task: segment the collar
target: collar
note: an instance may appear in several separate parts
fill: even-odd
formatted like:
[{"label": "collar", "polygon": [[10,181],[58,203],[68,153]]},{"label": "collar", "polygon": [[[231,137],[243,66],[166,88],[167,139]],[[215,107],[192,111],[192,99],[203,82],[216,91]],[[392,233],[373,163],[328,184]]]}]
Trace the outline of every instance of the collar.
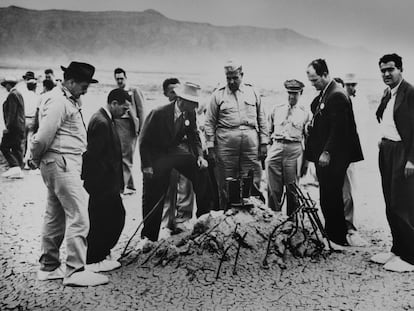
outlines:
[{"label": "collar", "polygon": [[112,121],[112,116],[111,112],[106,108],[108,107],[102,107],[107,114]]},{"label": "collar", "polygon": [[331,79],[330,81],[325,87],[322,91],[321,96],[322,97],[326,92],[329,87],[333,82],[335,80]]},{"label": "collar", "polygon": [[393,97],[394,96],[395,96],[397,92],[399,87],[401,84],[403,80],[402,78],[398,85],[391,89],[390,87],[389,89],[391,93]]},{"label": "collar", "polygon": [[227,93],[229,94],[233,94],[239,91],[239,92],[243,93],[245,92],[245,88],[244,83],[241,83],[238,89],[234,92],[232,92],[228,86],[229,85],[226,85]]},{"label": "collar", "polygon": [[61,84],[61,88],[65,97],[71,101],[73,103],[79,105],[77,106],[81,106],[80,101],[74,98],[73,96],[67,88]]}]

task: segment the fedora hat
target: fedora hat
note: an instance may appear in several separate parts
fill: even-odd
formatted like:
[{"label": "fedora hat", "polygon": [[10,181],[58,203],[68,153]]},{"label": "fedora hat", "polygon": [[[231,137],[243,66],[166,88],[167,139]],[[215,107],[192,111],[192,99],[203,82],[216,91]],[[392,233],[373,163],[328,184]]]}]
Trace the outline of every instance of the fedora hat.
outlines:
[{"label": "fedora hat", "polygon": [[198,85],[194,83],[189,82],[185,82],[185,83],[177,87],[175,90],[176,95],[181,98],[190,101],[198,103],[199,102],[200,94],[201,87]]},{"label": "fedora hat", "polygon": [[349,73],[345,75],[344,79],[344,83],[347,84],[356,84],[358,83],[356,77],[357,76],[353,73]]},{"label": "fedora hat", "polygon": [[13,85],[17,84],[18,81],[17,80],[15,77],[4,77],[6,78],[2,79],[1,84],[0,82],[1,86],[6,87],[4,86],[9,83],[11,84],[15,84]]},{"label": "fedora hat", "polygon": [[25,75],[22,76],[23,79],[28,80],[36,80],[35,75],[33,71],[27,71]]},{"label": "fedora hat", "polygon": [[65,73],[67,72],[71,77],[77,79],[77,80],[92,83],[98,83],[98,81],[92,78],[95,72],[95,67],[87,63],[77,62],[74,61],[70,63],[68,67],[61,66],[61,68]]}]

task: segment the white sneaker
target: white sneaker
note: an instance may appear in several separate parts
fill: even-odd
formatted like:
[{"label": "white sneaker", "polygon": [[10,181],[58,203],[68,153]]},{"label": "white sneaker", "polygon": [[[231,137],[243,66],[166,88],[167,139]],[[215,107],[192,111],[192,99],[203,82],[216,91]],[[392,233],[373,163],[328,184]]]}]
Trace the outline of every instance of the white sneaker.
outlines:
[{"label": "white sneaker", "polygon": [[9,177],[12,175],[13,175],[19,172],[19,170],[21,171],[20,167],[16,166],[17,167],[12,167],[7,170],[7,171],[2,174],[2,177],[8,178]]},{"label": "white sneaker", "polygon": [[364,239],[361,236],[357,231],[352,231],[354,232],[350,232],[346,235],[346,239],[349,245],[355,247],[363,247],[368,245],[368,242]]},{"label": "white sneaker", "polygon": [[330,250],[339,252],[345,250],[345,247],[341,245],[337,244],[330,240],[329,239],[329,244],[328,241],[325,237],[324,239],[324,246],[325,244],[324,250],[329,251],[331,251]]},{"label": "white sneaker", "polygon": [[96,263],[86,265],[85,268],[85,270],[93,272],[106,272],[114,270],[120,267],[121,267],[121,263],[115,260],[111,260],[105,259],[101,261]]},{"label": "white sneaker", "polygon": [[414,271],[414,265],[411,264],[403,260],[398,256],[395,256],[390,260],[383,266],[385,270],[396,272],[409,272]]},{"label": "white sneaker", "polygon": [[16,168],[13,174],[11,174],[6,178],[13,179],[20,179],[24,178],[24,174],[20,167],[14,167]]},{"label": "white sneaker", "polygon": [[52,280],[59,279],[63,279],[65,273],[61,265],[59,267],[52,271],[48,271],[38,270],[37,275],[37,279],[40,281]]},{"label": "white sneaker", "polygon": [[63,281],[63,285],[68,286],[80,286],[84,287],[89,286],[94,286],[101,285],[105,284],[109,282],[109,280],[107,276],[90,271],[84,270],[85,271],[76,272],[67,278],[65,277]]},{"label": "white sneaker", "polygon": [[374,255],[370,259],[370,261],[380,264],[385,264],[396,256],[394,253],[390,252],[385,252]]}]

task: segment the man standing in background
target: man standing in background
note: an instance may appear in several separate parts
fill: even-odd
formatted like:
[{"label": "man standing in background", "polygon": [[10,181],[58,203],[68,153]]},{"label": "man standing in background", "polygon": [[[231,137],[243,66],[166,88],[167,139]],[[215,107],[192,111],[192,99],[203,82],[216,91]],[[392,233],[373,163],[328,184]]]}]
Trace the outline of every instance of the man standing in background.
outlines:
[{"label": "man standing in background", "polygon": [[127,86],[127,78],[125,70],[121,68],[116,68],[114,71],[114,77],[118,87],[128,92],[132,100],[130,109],[123,115],[120,118],[114,119],[121,143],[123,163],[123,172],[125,189],[123,190],[123,194],[130,194],[135,193],[136,189],[132,174],[134,153],[136,149],[137,139],[143,123],[143,112],[144,98],[142,93],[139,89],[130,87]]}]

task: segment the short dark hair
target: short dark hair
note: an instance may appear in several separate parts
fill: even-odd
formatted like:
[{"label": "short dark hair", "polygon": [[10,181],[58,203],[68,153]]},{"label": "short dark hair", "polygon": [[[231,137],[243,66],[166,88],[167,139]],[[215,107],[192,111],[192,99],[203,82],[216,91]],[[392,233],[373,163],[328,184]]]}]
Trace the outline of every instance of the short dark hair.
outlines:
[{"label": "short dark hair", "polygon": [[383,64],[393,61],[395,64],[396,68],[400,69],[401,71],[402,67],[402,57],[395,53],[391,53],[393,54],[386,54],[379,59],[378,65],[382,64],[380,63],[385,63]]},{"label": "short dark hair", "polygon": [[117,104],[122,104],[126,101],[130,101],[131,103],[131,97],[128,93],[128,92],[121,88],[115,88],[117,89],[113,89],[108,95],[107,102],[108,104],[115,100],[119,103]]},{"label": "short dark hair", "polygon": [[164,95],[167,91],[167,89],[169,85],[174,84],[178,84],[181,82],[176,78],[168,78],[164,80],[162,84]]},{"label": "short dark hair", "polygon": [[37,82],[28,82],[27,85],[27,89],[31,91],[35,91],[37,86]]},{"label": "short dark hair", "polygon": [[114,75],[118,74],[123,73],[126,78],[126,73],[124,69],[118,67],[118,69],[117,67],[114,71]]},{"label": "short dark hair", "polygon": [[55,86],[54,82],[50,80],[43,80],[43,87],[48,91],[52,90]]},{"label": "short dark hair", "polygon": [[44,73],[47,74],[54,74],[53,70],[49,68],[45,70]]},{"label": "short dark hair", "polygon": [[314,68],[316,73],[318,76],[322,76],[324,74],[329,74],[329,71],[325,60],[323,59],[315,59],[308,65]]},{"label": "short dark hair", "polygon": [[332,79],[334,80],[334,81],[342,85],[343,88],[345,85],[344,81],[342,81],[344,80],[338,77],[336,77]]}]

